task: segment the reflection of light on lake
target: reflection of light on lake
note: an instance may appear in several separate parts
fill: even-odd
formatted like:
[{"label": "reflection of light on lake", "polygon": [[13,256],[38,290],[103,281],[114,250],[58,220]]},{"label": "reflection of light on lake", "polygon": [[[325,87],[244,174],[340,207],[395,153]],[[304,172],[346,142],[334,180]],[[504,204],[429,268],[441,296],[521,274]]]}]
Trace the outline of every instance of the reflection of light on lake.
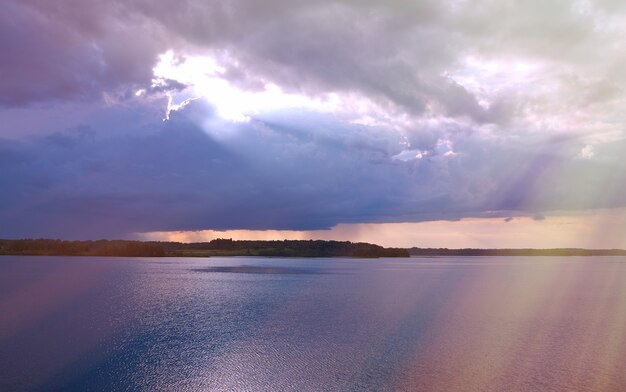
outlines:
[{"label": "reflection of light on lake", "polygon": [[12,318],[0,318],[0,358],[11,358],[12,362],[0,361],[1,374],[11,374],[7,385],[39,385],[49,389],[144,390],[444,390],[448,391],[625,390],[626,330],[626,260],[622,258],[465,257],[383,260],[242,258],[174,259],[6,258],[0,258],[0,303]]},{"label": "reflection of light on lake", "polygon": [[623,280],[626,267],[623,263],[587,263],[574,259],[564,263],[549,258],[540,263],[518,264],[511,268],[497,271],[493,265],[481,268],[479,273],[461,282],[456,293],[441,310],[432,327],[432,334],[426,347],[417,347],[413,357],[404,367],[406,377],[402,377],[399,386],[411,389],[420,388],[427,390],[534,390],[554,388],[558,390],[614,390],[625,382],[622,365],[624,357],[624,288],[612,286],[616,276]]}]

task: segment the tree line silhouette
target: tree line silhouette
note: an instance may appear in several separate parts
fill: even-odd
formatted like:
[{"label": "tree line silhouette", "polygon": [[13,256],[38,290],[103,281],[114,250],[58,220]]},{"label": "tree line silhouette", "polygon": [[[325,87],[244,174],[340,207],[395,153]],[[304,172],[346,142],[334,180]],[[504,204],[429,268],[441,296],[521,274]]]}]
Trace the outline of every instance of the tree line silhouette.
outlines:
[{"label": "tree line silhouette", "polygon": [[208,242],[190,243],[122,240],[70,241],[53,239],[0,240],[0,255],[89,256],[152,257],[172,256],[177,257],[244,256],[307,257],[353,257],[362,258],[385,257],[434,256],[626,256],[626,250],[618,249],[587,249],[569,248],[547,249],[479,249],[471,248],[459,249],[437,248],[388,248],[368,243],[355,243],[347,241],[299,240],[252,241],[248,240],[216,239]]},{"label": "tree line silhouette", "polygon": [[207,242],[193,243],[115,240],[81,241],[69,241],[49,239],[24,239],[22,240],[0,240],[0,255],[38,255],[61,256],[113,256],[136,257],[161,257],[166,256],[189,257],[226,256],[269,256],[292,257],[357,257],[361,258],[378,257],[409,257],[408,250],[399,248],[385,248],[381,246],[367,243],[357,243],[337,241],[307,240],[261,241],[237,241],[230,239],[218,239]]}]

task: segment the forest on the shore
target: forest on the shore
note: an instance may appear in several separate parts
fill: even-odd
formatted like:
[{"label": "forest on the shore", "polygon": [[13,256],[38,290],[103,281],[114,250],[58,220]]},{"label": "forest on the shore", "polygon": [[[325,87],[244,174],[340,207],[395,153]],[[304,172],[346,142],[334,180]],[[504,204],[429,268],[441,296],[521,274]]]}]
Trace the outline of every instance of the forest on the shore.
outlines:
[{"label": "forest on the shore", "polygon": [[393,248],[385,248],[381,246],[367,243],[356,243],[344,241],[300,240],[270,241],[238,241],[230,239],[216,239],[208,242],[192,243],[119,240],[69,241],[47,239],[25,239],[21,240],[0,240],[0,255],[35,255],[58,256],[114,256],[137,257],[162,257],[166,256],[179,257],[240,256],[312,257],[353,257],[364,258],[387,257],[410,257],[407,249]]},{"label": "forest on the shore", "polygon": [[217,239],[211,241],[192,243],[122,240],[69,241],[54,239],[34,239],[4,240],[0,239],[0,255],[80,256],[164,257],[258,256],[287,257],[347,257],[364,258],[421,256],[425,257],[446,256],[626,256],[626,249],[590,249],[568,248],[546,249],[479,249],[471,248],[459,249],[437,248],[387,248],[370,243],[342,241],[306,240],[280,240],[268,241]]}]

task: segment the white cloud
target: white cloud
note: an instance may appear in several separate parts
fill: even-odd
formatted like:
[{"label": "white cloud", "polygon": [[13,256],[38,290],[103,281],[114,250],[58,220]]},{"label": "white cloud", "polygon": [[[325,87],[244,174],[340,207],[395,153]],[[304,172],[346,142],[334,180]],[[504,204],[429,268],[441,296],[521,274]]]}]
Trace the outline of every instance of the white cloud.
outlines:
[{"label": "white cloud", "polygon": [[585,159],[592,159],[595,155],[594,146],[592,145],[587,145],[583,147],[580,152],[580,156]]},{"label": "white cloud", "polygon": [[393,156],[392,159],[403,161],[408,161],[416,159],[421,159],[428,155],[428,151],[414,150],[404,150],[399,153]]}]

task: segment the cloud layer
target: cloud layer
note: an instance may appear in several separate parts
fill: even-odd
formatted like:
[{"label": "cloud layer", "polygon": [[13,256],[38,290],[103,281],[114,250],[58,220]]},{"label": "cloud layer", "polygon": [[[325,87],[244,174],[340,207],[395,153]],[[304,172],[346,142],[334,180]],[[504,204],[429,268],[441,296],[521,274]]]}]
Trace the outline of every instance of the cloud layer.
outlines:
[{"label": "cloud layer", "polygon": [[151,2],[132,0],[117,2],[75,1],[33,1],[6,1],[0,7],[0,104],[0,236],[112,237],[147,231],[221,229],[321,229],[341,223],[405,222],[472,217],[543,216],[551,211],[625,207],[626,178],[623,104],[626,81],[621,70],[626,63],[624,9],[620,2],[554,1],[433,1],[405,2],[203,1]]}]

